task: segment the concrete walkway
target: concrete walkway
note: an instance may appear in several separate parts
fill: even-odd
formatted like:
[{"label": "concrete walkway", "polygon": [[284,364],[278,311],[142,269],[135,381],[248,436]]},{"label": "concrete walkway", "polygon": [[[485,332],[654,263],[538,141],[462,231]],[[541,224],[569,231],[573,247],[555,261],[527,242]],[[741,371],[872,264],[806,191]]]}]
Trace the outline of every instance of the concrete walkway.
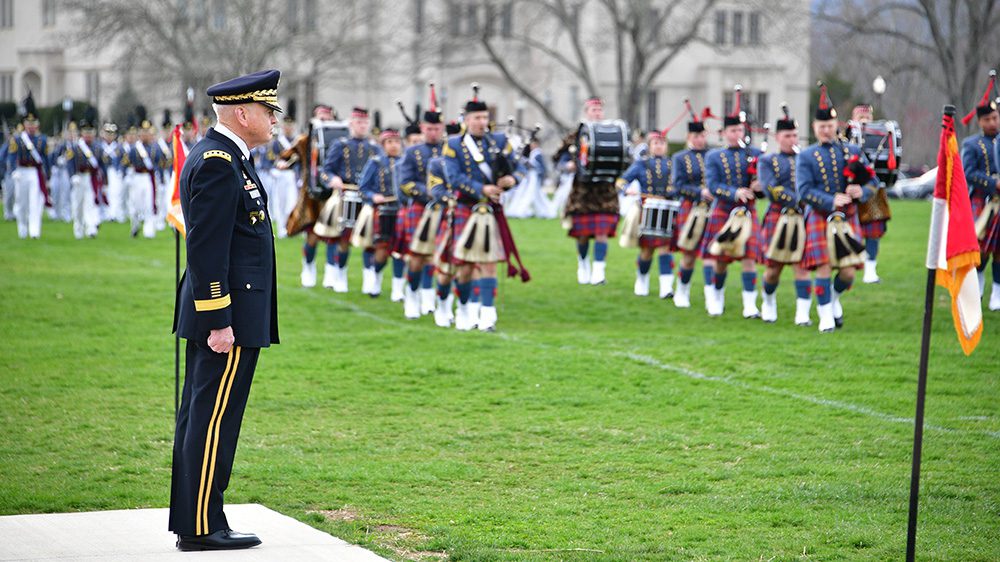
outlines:
[{"label": "concrete walkway", "polygon": [[0,517],[0,561],[162,561],[196,560],[201,561],[291,561],[384,562],[384,558],[258,504],[226,505],[226,515],[234,529],[256,533],[264,544],[247,550],[212,552],[181,552],[175,549],[175,535],[167,531],[167,509],[149,509],[7,516]]}]

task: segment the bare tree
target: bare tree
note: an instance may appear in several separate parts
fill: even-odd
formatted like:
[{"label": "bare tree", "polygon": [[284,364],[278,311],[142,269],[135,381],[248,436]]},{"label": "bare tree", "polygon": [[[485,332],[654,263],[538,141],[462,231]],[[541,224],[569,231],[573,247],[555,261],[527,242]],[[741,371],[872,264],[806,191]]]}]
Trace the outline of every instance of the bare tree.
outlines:
[{"label": "bare tree", "polygon": [[[718,0],[516,0],[518,26],[509,34],[499,36],[488,26],[481,30],[479,41],[488,61],[523,98],[539,109],[549,121],[565,130],[567,124],[557,117],[539,95],[536,85],[516,73],[518,48],[506,53],[504,47],[513,43],[528,51],[531,59],[545,61],[572,76],[587,93],[596,94],[610,82],[622,118],[633,124],[639,123],[642,105],[672,62],[695,46],[706,46],[723,58],[735,49],[764,53],[775,44],[765,41],[737,46],[716,43],[709,33],[714,30],[709,17],[718,7]],[[801,0],[744,0],[739,9],[745,13],[757,13],[766,18],[768,37],[781,38],[784,32],[802,21]],[[802,53],[804,62],[808,53]]]},{"label": "bare tree", "polygon": [[913,76],[942,94],[947,101],[967,109],[981,97],[987,69],[995,68],[1000,59],[1000,4],[995,0],[917,0],[909,2],[894,0],[825,0],[817,6],[816,19],[833,24],[840,32],[835,43],[856,46],[855,51],[892,77]]},{"label": "bare tree", "polygon": [[139,79],[144,86],[161,88],[164,83],[173,85],[179,98],[189,85],[200,91],[219,79],[268,67],[292,66],[308,76],[317,77],[329,72],[360,66],[370,53],[361,53],[359,46],[370,40],[359,33],[365,12],[356,8],[357,3],[345,0],[323,3],[323,14],[307,13],[300,2],[278,3],[284,10],[275,10],[275,3],[268,0],[238,0],[190,2],[183,0],[154,0],[139,2],[131,0],[67,0],[67,7],[76,13],[78,33],[72,38],[94,49],[116,48],[120,57],[118,64],[122,71]]},{"label": "bare tree", "polygon": [[[532,11],[528,24],[511,34],[510,39],[553,61],[574,76],[588,93],[598,93],[594,52],[586,47],[596,38],[609,39],[612,44],[615,67],[615,95],[624,119],[636,124],[644,95],[666,67],[691,43],[702,40],[702,22],[718,0],[670,0],[666,2],[650,0],[522,0],[519,4],[519,13],[524,20],[526,8]],[[548,119],[562,128],[567,127],[512,70],[497,44],[497,37],[486,28],[479,38],[489,60],[521,95],[540,110]],[[583,14],[588,10],[596,10],[596,28],[585,28]],[[530,22],[541,22],[549,30],[541,32]]]}]

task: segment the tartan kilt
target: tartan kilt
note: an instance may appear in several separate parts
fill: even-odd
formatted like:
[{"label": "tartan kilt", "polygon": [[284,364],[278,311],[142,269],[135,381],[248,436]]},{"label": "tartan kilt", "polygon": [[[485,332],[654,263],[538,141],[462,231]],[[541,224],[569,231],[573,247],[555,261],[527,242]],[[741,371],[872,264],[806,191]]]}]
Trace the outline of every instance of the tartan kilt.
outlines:
[{"label": "tartan kilt", "polygon": [[987,226],[987,233],[984,239],[981,243],[981,251],[982,253],[994,256],[994,260],[996,260],[996,256],[1000,255],[1000,213],[993,220],[991,225]]},{"label": "tartan kilt", "polygon": [[676,247],[675,243],[676,239],[676,234],[668,238],[645,236],[640,236],[639,241],[639,248],[656,248],[669,247],[670,251],[676,251]]},{"label": "tartan kilt", "polygon": [[[455,265],[462,265],[467,263],[454,257],[454,248],[458,240],[461,236],[465,226],[471,216],[471,207],[462,203],[458,203],[454,209],[453,220],[454,232],[451,237],[450,246],[449,251],[451,255],[451,263]],[[436,242],[439,246],[443,244],[448,234],[448,219],[447,215],[442,219]]]},{"label": "tartan kilt", "polygon": [[973,194],[970,198],[972,212],[973,222],[977,219],[985,206],[985,198],[977,194]]},{"label": "tartan kilt", "polygon": [[416,228],[424,211],[424,204],[414,201],[409,204],[402,211],[397,219],[395,236],[393,248],[393,252],[402,256],[409,253],[409,246]]},{"label": "tartan kilt", "polygon": [[603,213],[589,213],[585,214],[571,214],[572,226],[567,235],[572,238],[585,237],[592,237],[605,235],[611,238],[615,236],[619,218],[619,214]]},{"label": "tartan kilt", "polygon": [[[806,215],[806,243],[800,265],[806,269],[813,270],[820,266],[830,263],[827,238],[827,214],[810,207]],[[854,235],[861,235],[861,226],[858,218],[856,205],[852,203],[844,210]]]},{"label": "tartan kilt", "polygon": [[[712,210],[706,225],[700,248],[700,252],[703,257],[713,259],[725,263],[729,263],[735,260],[725,256],[714,256],[709,253],[710,246],[729,218],[730,212],[739,205],[726,202],[724,206],[717,201]],[[749,211],[753,230],[746,244],[745,256],[738,261],[745,259],[757,260],[760,253],[760,229],[756,209],[752,202],[745,205]]]},{"label": "tartan kilt", "polygon": [[[995,255],[1000,254],[1000,220],[994,219],[993,224],[989,226],[985,238],[980,243],[980,251],[985,254],[990,255]],[[974,221],[978,219],[986,205],[986,198],[975,193],[971,198],[971,204]]]},{"label": "tartan kilt", "polygon": [[881,220],[865,224],[861,224],[862,237],[866,240],[869,239],[880,239],[885,235],[887,228],[887,221]]},{"label": "tartan kilt", "polygon": [[782,209],[782,205],[776,205],[772,203],[767,210],[761,225],[760,234],[760,250],[757,261],[764,266],[783,266],[788,264],[771,260],[765,257],[771,241],[774,235]]}]

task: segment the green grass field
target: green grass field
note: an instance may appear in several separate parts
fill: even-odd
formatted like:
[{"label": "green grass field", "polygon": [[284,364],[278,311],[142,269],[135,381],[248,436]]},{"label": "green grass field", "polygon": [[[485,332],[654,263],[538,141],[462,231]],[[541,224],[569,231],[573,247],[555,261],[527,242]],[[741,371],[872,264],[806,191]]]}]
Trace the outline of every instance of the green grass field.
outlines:
[{"label": "green grass field", "polygon": [[[528,285],[502,280],[498,334],[462,333],[437,329],[429,317],[409,323],[385,292],[379,301],[360,295],[360,253],[351,256],[351,295],[298,287],[300,241],[277,240],[281,344],[263,352],[247,411],[227,502],[257,502],[394,559],[529,560],[900,560],[904,549],[929,204],[894,201],[895,218],[883,243],[880,286],[857,285],[845,299],[846,327],[833,335],[792,326],[794,295],[789,272],[779,290],[780,323],[767,325],[739,317],[739,276],[730,279],[727,315],[717,320],[705,316],[697,271],[691,310],[631,294],[635,253],[611,246],[608,286],[577,286],[573,247],[556,221],[519,221],[513,227],[534,278]],[[45,223],[42,241],[18,241],[13,222],[0,225],[0,515],[168,506],[173,414],[173,236],[165,233],[153,241],[130,239],[124,225],[105,225],[97,240],[75,241],[69,225]],[[964,357],[956,340],[946,296],[938,289],[930,363],[918,555],[921,560],[1000,560],[1000,314],[986,312],[986,334],[972,358]]]}]

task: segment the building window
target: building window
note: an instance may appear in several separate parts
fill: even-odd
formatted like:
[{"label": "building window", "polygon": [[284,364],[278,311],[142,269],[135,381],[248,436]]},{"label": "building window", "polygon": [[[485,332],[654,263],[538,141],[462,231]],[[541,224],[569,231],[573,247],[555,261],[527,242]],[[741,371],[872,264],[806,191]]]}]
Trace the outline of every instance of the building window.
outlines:
[{"label": "building window", "polygon": [[460,35],[461,29],[461,13],[459,4],[456,1],[452,0],[448,2],[449,22],[449,34],[454,37]]},{"label": "building window", "polygon": [[651,90],[647,92],[646,100],[647,99],[646,109],[647,115],[647,130],[650,131],[658,129],[658,92],[654,90]]},{"label": "building window", "polygon": [[0,101],[15,101],[14,90],[14,77],[13,73],[0,73]]},{"label": "building window", "polygon": [[726,36],[726,12],[720,10],[715,13],[715,43],[719,45],[724,45]]},{"label": "building window", "polygon": [[316,23],[318,18],[317,5],[316,0],[304,0],[303,12],[304,20],[303,25],[306,31],[316,31]]},{"label": "building window", "polygon": [[85,76],[86,78],[86,99],[96,106],[100,100],[100,80],[98,71],[88,71]]},{"label": "building window", "polygon": [[760,45],[760,12],[751,12],[748,17],[749,24],[748,37],[748,43],[752,45]]},{"label": "building window", "polygon": [[56,12],[57,4],[56,0],[43,0],[42,5],[42,11],[43,27],[49,27],[54,26],[56,22]]},{"label": "building window", "polygon": [[424,0],[414,0],[414,27],[415,33],[422,34],[424,27]]},{"label": "building window", "polygon": [[223,30],[226,26],[226,6],[224,2],[220,0],[214,0],[212,8],[212,25],[215,30]]},{"label": "building window", "polygon": [[744,13],[740,11],[735,11],[732,15],[732,43],[735,47],[743,44],[744,34]]},{"label": "building window", "polygon": [[0,0],[0,28],[9,28],[13,27],[14,23],[13,0]]},{"label": "building window", "polygon": [[501,35],[506,38],[510,38],[512,36],[513,18],[513,1],[508,1],[503,5],[501,13]]},{"label": "building window", "polygon": [[484,32],[486,37],[492,37],[495,35],[497,20],[497,11],[495,5],[487,2],[484,7],[485,9],[485,15],[483,25]]},{"label": "building window", "polygon": [[207,19],[207,0],[193,0],[191,17],[191,21],[196,29],[203,27],[204,23]]},{"label": "building window", "polygon": [[287,23],[291,32],[297,32],[299,29],[299,0],[287,0],[286,11]]},{"label": "building window", "polygon": [[768,113],[769,97],[767,92],[759,92],[756,96],[756,118],[755,120],[762,124],[768,121],[769,117]]},{"label": "building window", "polygon": [[478,6],[474,4],[466,5],[466,35],[472,36],[478,34],[480,30],[479,28],[478,13]]}]

